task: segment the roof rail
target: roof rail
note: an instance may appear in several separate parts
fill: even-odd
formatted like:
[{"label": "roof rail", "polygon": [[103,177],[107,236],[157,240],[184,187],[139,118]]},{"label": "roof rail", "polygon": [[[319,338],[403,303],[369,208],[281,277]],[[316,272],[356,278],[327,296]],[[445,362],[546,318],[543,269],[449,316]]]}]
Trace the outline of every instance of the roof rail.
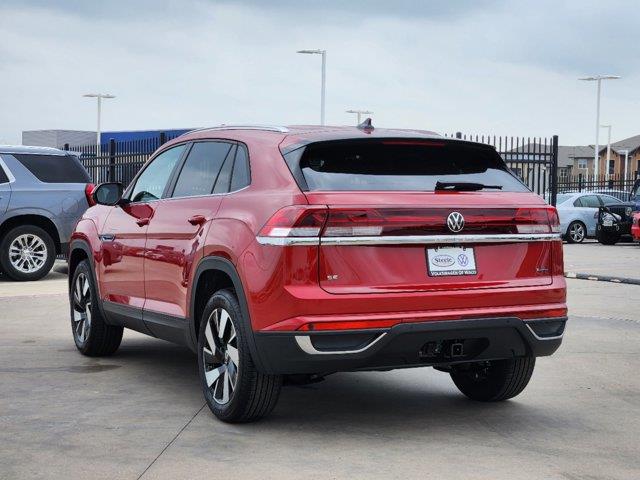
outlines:
[{"label": "roof rail", "polygon": [[267,131],[281,133],[289,133],[289,128],[282,126],[260,125],[245,125],[225,124],[220,125],[212,127],[206,127],[192,130],[179,136],[183,136],[192,133],[196,132],[212,130],[254,130]]}]

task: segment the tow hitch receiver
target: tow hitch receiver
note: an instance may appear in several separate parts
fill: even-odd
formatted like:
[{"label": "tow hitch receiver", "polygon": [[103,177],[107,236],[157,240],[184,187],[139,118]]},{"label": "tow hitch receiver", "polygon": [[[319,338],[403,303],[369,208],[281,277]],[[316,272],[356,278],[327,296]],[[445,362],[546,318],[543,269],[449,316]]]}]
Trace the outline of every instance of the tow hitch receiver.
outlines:
[{"label": "tow hitch receiver", "polygon": [[486,338],[472,338],[470,339],[460,339],[440,340],[430,341],[423,345],[418,354],[420,359],[435,363],[441,362],[467,360],[472,358],[478,355],[488,347],[489,343]]},{"label": "tow hitch receiver", "polygon": [[451,346],[451,357],[460,357],[464,356],[464,347],[463,343],[452,343]]}]

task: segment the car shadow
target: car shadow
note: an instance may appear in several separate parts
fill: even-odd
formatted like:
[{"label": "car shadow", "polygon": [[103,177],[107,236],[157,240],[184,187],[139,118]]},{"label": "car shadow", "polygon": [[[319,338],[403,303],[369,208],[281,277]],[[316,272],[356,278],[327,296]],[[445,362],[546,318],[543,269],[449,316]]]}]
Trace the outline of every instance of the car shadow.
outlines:
[{"label": "car shadow", "polygon": [[[38,282],[63,278],[68,275],[68,263],[58,260],[54,265],[49,273],[43,278],[34,282]],[[7,276],[4,272],[0,271],[0,283],[19,283],[12,279]],[[27,283],[33,283],[32,281]]]},{"label": "car shadow", "polygon": [[[262,429],[300,432],[302,426],[310,433],[331,430],[355,429],[370,433],[401,431],[406,433],[431,431],[439,432],[477,428],[502,429],[509,431],[515,428],[527,430],[553,429],[559,420],[549,409],[535,403],[525,401],[526,391],[516,400],[497,403],[472,402],[458,392],[447,374],[425,367],[413,369],[404,369],[387,372],[349,372],[330,375],[322,382],[300,386],[288,385],[283,387],[278,404],[272,414],[260,423]],[[145,383],[153,389],[152,396],[158,400],[164,396],[168,399],[183,395],[186,403],[200,402],[202,398],[196,363],[196,356],[188,349],[157,340],[140,338],[124,341],[120,351],[109,360],[122,365],[117,374],[122,375],[129,369],[137,371],[133,374],[137,379],[143,369]],[[206,421],[218,422],[206,408],[202,413]],[[235,425],[238,429],[251,428],[244,425]]]}]

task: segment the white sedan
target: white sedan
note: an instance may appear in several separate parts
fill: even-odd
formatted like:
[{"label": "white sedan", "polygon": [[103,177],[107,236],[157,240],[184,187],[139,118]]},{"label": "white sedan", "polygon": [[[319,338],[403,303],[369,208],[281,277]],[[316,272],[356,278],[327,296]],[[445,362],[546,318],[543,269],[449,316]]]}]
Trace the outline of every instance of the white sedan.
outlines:
[{"label": "white sedan", "polygon": [[598,212],[600,206],[621,203],[621,200],[610,195],[590,192],[584,192],[580,193],[570,193],[558,194],[556,203],[561,225],[561,230],[566,240],[570,243],[580,243],[586,238],[591,237],[595,237]]}]

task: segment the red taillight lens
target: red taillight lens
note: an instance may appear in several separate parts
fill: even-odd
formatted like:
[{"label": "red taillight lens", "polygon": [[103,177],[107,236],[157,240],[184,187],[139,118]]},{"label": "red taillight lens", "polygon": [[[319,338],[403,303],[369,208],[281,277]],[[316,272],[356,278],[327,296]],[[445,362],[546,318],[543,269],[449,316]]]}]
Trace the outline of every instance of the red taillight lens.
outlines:
[{"label": "red taillight lens", "polygon": [[324,207],[302,206],[289,206],[281,209],[273,215],[260,231],[259,236],[270,237],[314,237],[319,236],[327,216],[327,209]]},{"label": "red taillight lens", "polygon": [[552,233],[560,233],[560,221],[558,213],[556,207],[547,208],[547,212],[549,225]]},{"label": "red taillight lens", "polygon": [[91,206],[97,205],[93,197],[93,193],[96,187],[94,184],[90,183],[86,185],[85,189],[85,193],[88,205]]},{"label": "red taillight lens", "polygon": [[362,210],[331,210],[323,232],[323,236],[333,237],[346,236],[377,236],[381,234],[388,220],[376,210],[370,209],[364,209]]},{"label": "red taillight lens", "polygon": [[380,236],[415,235],[433,233],[443,233],[446,223],[446,218],[443,212],[433,209],[388,208],[384,209],[341,209],[329,209],[329,215],[323,233],[325,237]]},{"label": "red taillight lens", "polygon": [[520,209],[516,212],[515,221],[517,232],[526,234],[539,233],[550,233],[554,231],[553,226],[557,223],[559,227],[559,223],[555,209],[527,208],[525,209]]},{"label": "red taillight lens", "polygon": [[[322,206],[290,206],[280,210],[265,224],[259,235],[267,237],[348,237],[393,236],[452,234],[447,225],[447,216],[454,210],[449,208],[329,208]],[[559,220],[555,208],[467,208],[455,210],[464,215],[465,223],[461,235],[478,233],[489,234],[505,234],[522,233],[526,234],[559,232]]]}]

